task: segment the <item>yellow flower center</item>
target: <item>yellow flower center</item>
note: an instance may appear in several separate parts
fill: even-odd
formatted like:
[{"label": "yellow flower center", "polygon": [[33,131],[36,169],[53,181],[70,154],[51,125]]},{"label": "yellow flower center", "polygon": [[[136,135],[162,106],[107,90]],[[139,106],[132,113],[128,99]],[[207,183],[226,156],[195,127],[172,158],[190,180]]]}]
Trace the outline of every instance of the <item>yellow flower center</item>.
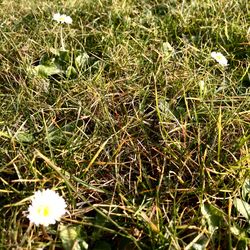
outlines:
[{"label": "yellow flower center", "polygon": [[61,17],[60,16],[59,21],[64,22],[65,21],[65,17]]},{"label": "yellow flower center", "polygon": [[41,216],[45,217],[49,216],[49,210],[48,206],[42,206],[37,209],[37,213]]}]

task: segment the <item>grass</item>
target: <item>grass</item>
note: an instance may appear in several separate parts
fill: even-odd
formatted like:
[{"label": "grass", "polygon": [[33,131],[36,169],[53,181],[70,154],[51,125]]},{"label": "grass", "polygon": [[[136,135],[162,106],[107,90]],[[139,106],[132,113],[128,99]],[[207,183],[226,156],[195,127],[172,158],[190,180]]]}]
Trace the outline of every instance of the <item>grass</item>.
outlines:
[{"label": "grass", "polygon": [[[0,69],[0,141],[1,145],[0,184],[0,205],[0,249],[63,249],[81,249],[105,249],[245,249],[250,246],[249,237],[249,220],[235,204],[235,197],[247,202],[250,157],[249,146],[250,119],[249,74],[249,48],[250,40],[249,19],[250,7],[247,0],[211,1],[186,0],[162,1],[107,0],[83,1],[2,1],[1,2]],[[50,226],[46,230],[50,238],[46,238],[40,227],[30,226],[26,214],[34,191],[52,187],[66,199],[69,213],[62,218],[61,222]],[[51,49],[60,49],[60,27],[52,21],[52,13],[59,12],[72,16],[72,25],[63,25],[63,35],[65,44],[70,56],[69,62],[74,63],[75,53],[86,53],[89,57],[88,62],[72,77],[64,73],[47,76],[31,73],[42,60],[52,56]],[[230,66],[224,68],[214,61],[210,55],[213,50],[225,54]],[[62,235],[63,228],[67,228],[68,236]],[[78,237],[73,237],[70,232],[74,232]],[[206,87],[200,87],[203,80]]]}]

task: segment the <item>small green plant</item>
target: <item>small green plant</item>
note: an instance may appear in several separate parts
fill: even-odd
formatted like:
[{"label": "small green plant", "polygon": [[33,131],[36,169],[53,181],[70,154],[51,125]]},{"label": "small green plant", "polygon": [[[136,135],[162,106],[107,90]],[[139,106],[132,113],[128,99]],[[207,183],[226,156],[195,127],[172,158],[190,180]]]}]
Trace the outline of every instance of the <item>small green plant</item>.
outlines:
[{"label": "small green plant", "polygon": [[250,194],[250,179],[247,178],[244,182],[242,186],[241,193],[241,197],[243,198],[235,198],[233,202],[233,204],[239,215],[243,217],[246,221],[246,223],[242,223],[240,218],[236,220],[232,227],[231,226],[231,231],[237,238],[239,242],[238,244],[243,247],[237,249],[246,249],[250,244],[250,236],[249,238],[250,232],[250,206],[249,202]]},{"label": "small green plant", "polygon": [[35,76],[39,76],[47,78],[47,77],[56,75],[60,75],[65,77],[69,79],[76,78],[84,69],[88,62],[89,57],[87,53],[78,50],[52,49],[51,49],[49,54],[43,55],[39,62],[39,65],[35,66],[32,67],[32,69],[31,73]]},{"label": "small green plant", "polygon": [[[42,56],[39,60],[39,65],[31,67],[28,71],[35,76],[39,76],[47,78],[47,77],[55,75],[59,75],[64,76],[69,79],[76,78],[81,72],[87,64],[89,57],[87,53],[83,51],[77,50],[73,48],[69,49],[66,49],[64,36],[63,33],[63,24],[72,24],[72,18],[63,14],[57,13],[53,15],[53,20],[57,22],[57,26],[59,26],[60,32],[60,45],[50,49],[49,53]],[[58,40],[56,36],[56,41]]]}]

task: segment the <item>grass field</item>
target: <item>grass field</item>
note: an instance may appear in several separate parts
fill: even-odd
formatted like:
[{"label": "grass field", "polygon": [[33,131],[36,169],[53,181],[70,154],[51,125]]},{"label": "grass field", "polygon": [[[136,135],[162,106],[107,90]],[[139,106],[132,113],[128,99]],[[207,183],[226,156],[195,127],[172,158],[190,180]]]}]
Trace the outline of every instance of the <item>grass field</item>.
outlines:
[{"label": "grass field", "polygon": [[[203,249],[248,249],[250,245],[250,205],[249,201],[250,183],[250,62],[250,5],[248,0],[118,0],[24,1],[2,0],[0,11],[0,157],[0,249],[91,249],[95,250],[170,249],[198,250]],[[26,215],[34,192],[43,189],[53,189],[65,199],[68,212],[55,224],[45,227],[32,225]],[[51,18],[58,12],[72,17],[72,24],[59,24]],[[228,66],[223,66],[211,57],[212,51],[221,53],[228,59]]]}]

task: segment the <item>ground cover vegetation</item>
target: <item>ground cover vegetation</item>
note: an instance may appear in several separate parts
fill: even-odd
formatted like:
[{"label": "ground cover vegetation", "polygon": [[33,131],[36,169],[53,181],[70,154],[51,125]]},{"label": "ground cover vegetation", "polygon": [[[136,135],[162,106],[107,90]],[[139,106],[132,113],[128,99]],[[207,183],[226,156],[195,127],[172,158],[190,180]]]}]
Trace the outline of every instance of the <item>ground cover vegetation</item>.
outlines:
[{"label": "ground cover vegetation", "polygon": [[[248,249],[250,243],[249,239],[250,143],[249,57],[250,53],[249,2],[245,0],[167,0],[121,0],[23,1],[2,0],[0,11],[0,163],[0,249],[7,249],[221,249]],[[41,203],[47,201],[39,190],[44,190],[61,207],[57,218],[67,210],[57,223],[53,218],[42,225],[36,225],[37,213],[46,217],[52,204],[51,200],[41,210]],[[216,56],[225,57],[221,62]]]}]

